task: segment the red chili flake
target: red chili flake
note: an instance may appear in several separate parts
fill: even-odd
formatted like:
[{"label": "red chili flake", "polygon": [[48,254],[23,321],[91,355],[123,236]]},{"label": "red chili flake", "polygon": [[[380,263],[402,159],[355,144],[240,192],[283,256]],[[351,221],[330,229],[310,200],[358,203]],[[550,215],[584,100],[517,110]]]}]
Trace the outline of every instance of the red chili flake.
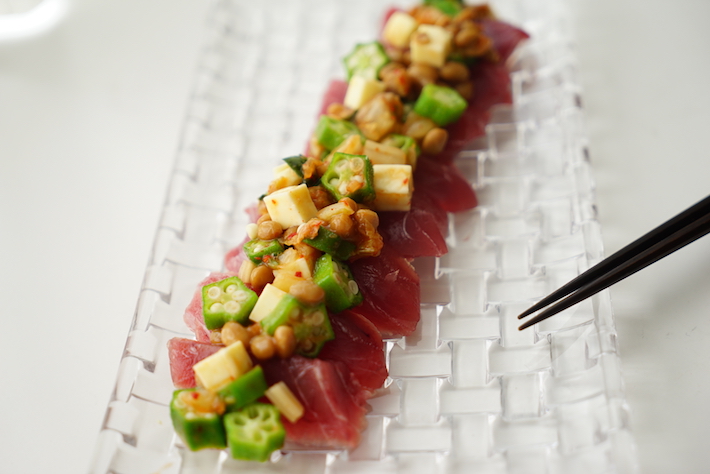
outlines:
[{"label": "red chili flake", "polygon": [[409,179],[407,178],[405,178],[403,182],[404,185],[408,184]]},{"label": "red chili flake", "polygon": [[195,398],[195,400],[199,398],[199,396],[200,396],[198,392],[193,392],[191,395],[194,400]]},{"label": "red chili flake", "polygon": [[295,274],[295,276],[300,278],[302,277],[302,273],[301,271],[297,271]]},{"label": "red chili flake", "polygon": [[265,263],[268,263],[273,257],[270,255],[266,255],[262,257],[262,261]]}]

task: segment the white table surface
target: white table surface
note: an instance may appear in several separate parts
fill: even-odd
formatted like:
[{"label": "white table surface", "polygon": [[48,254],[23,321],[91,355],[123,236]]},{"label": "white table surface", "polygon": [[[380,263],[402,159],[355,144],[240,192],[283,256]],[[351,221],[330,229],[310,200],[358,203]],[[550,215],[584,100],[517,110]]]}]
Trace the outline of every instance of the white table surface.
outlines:
[{"label": "white table surface", "polygon": [[[0,300],[2,305],[0,345],[0,473],[85,473],[113,385],[156,227],[176,147],[201,38],[207,1],[68,0],[66,12],[53,29],[19,41],[0,41]],[[599,212],[607,255],[709,193],[710,57],[706,50],[710,43],[710,3],[705,0],[665,1],[579,0],[572,2],[577,19],[578,47]],[[710,451],[707,447],[710,423],[710,305],[710,239],[702,240],[612,288],[629,407],[643,473],[708,472]]]}]

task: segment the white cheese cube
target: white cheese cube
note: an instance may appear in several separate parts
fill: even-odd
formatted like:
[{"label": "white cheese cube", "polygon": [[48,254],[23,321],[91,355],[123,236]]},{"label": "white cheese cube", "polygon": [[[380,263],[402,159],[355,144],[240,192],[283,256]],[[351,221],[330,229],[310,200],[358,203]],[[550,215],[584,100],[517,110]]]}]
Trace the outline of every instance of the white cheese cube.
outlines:
[{"label": "white cheese cube", "polygon": [[317,210],[312,200],[306,184],[301,184],[297,186],[291,186],[280,189],[270,194],[263,199],[269,214],[272,220],[279,223],[284,229],[304,223],[316,216]]},{"label": "white cheese cube", "polygon": [[272,285],[281,290],[288,293],[293,284],[303,281],[312,277],[312,268],[309,264],[307,259],[302,257],[292,262],[282,266],[280,266],[278,270],[274,271],[275,277]]},{"label": "white cheese cube", "polygon": [[386,87],[384,83],[380,81],[366,78],[361,76],[353,76],[350,80],[344,100],[344,105],[352,109],[358,109],[373,98],[377,94],[385,91]]},{"label": "white cheese cube", "polygon": [[373,165],[378,164],[407,164],[407,155],[401,148],[376,142],[368,139],[365,143],[363,154],[369,158]]},{"label": "white cheese cube", "polygon": [[382,164],[378,165],[373,165],[374,175],[374,185],[376,196],[372,206],[376,211],[409,211],[411,207],[411,202],[413,190],[413,185],[412,166],[403,164]]},{"label": "white cheese cube", "polygon": [[197,383],[208,390],[215,391],[241,376],[252,368],[252,364],[251,359],[241,341],[237,342],[220,350],[208,357],[195,364],[193,368]]},{"label": "white cheese cube", "polygon": [[416,30],[418,23],[412,16],[404,12],[399,11],[392,13],[385,26],[383,32],[383,38],[390,44],[399,48],[406,48],[409,44],[411,34]]},{"label": "white cheese cube", "polygon": [[303,416],[305,409],[298,399],[284,382],[280,381],[268,388],[265,392],[266,397],[278,408],[281,414],[287,418],[290,422],[294,423]]},{"label": "white cheese cube", "polygon": [[444,65],[452,47],[452,34],[444,28],[436,25],[422,24],[417,29],[412,36],[410,41],[411,57],[412,62],[418,62],[427,64],[436,67],[441,67]]},{"label": "white cheese cube", "polygon": [[263,290],[250,314],[249,319],[255,322],[259,322],[271,313],[274,309],[288,293],[271,284],[267,284]]},{"label": "white cheese cube", "polygon": [[282,165],[278,166],[273,169],[274,175],[275,180],[280,180],[285,184],[281,187],[298,185],[303,182],[303,178],[296,173],[287,163],[283,163]]}]

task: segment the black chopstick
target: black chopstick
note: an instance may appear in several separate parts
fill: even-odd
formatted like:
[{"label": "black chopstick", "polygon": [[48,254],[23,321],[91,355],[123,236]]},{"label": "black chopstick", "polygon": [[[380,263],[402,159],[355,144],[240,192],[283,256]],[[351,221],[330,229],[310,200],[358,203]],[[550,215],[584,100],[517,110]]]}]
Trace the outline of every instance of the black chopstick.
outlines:
[{"label": "black chopstick", "polygon": [[543,299],[517,317],[521,319],[557,301],[562,300],[539,314],[519,327],[520,331],[553,315],[589,297],[657,261],[710,232],[710,195],[704,199],[643,236],[588,270],[562,287]]}]

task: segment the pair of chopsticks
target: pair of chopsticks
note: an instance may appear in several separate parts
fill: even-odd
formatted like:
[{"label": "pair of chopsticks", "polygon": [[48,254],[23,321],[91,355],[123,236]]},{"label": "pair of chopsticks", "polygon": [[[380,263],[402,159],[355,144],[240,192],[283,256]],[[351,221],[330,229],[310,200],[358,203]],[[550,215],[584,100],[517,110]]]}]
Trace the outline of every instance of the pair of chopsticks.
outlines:
[{"label": "pair of chopsticks", "polygon": [[710,232],[710,195],[701,201],[672,218],[594,266],[537,303],[519,315],[517,319],[522,319],[546,307],[548,307],[518,327],[522,330],[548,318],[572,306],[618,282],[696,240]]}]

